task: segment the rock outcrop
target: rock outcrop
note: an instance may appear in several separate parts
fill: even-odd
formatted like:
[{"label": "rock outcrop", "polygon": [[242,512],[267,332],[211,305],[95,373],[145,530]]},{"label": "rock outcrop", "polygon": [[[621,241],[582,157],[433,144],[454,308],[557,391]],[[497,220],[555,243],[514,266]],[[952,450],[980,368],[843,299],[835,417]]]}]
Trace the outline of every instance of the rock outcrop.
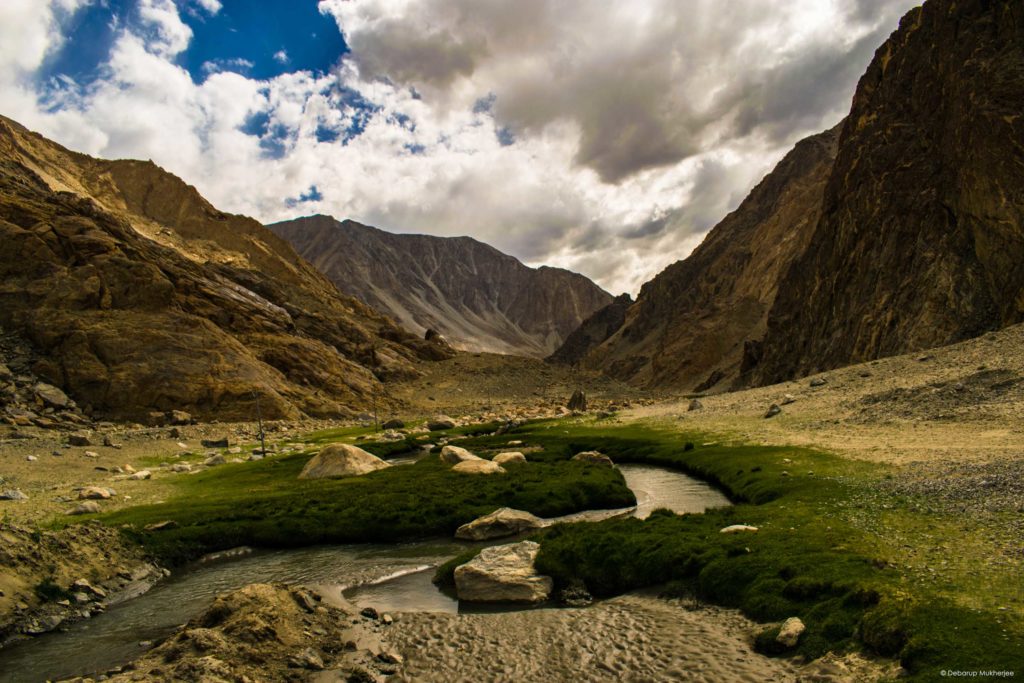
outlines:
[{"label": "rock outcrop", "polygon": [[528,512],[505,507],[463,525],[457,529],[455,536],[460,539],[478,541],[507,537],[542,528],[545,524],[544,520]]},{"label": "rock outcrop", "polygon": [[930,0],[906,15],[892,37],[880,48],[858,86],[824,197],[821,216],[804,255],[790,267],[772,311],[759,365],[752,372],[753,383],[769,383],[853,363],[953,343],[1024,320],[1024,115],[1024,5],[1018,2],[975,0]]},{"label": "rock outcrop", "polygon": [[566,365],[577,365],[594,349],[601,345],[621,328],[625,322],[627,313],[634,302],[630,294],[622,294],[614,299],[611,303],[595,312],[567,337],[561,346],[546,359],[550,362]]},{"label": "rock outcrop", "polygon": [[[0,116],[0,327],[29,341],[36,357],[32,370],[39,379],[73,399],[87,415],[146,421],[149,414],[184,409],[199,419],[252,419],[258,396],[264,418],[352,415],[354,406],[368,405],[379,382],[416,375],[418,362],[448,357],[452,351],[441,342],[420,340],[361,303],[341,293],[282,240],[250,218],[222,213],[205,201],[194,188],[149,162],[99,160],[69,151]],[[51,400],[61,396],[44,389]]]},{"label": "rock outcrop", "polygon": [[540,549],[539,544],[531,541],[523,541],[519,543],[485,548],[473,559],[455,569],[454,576],[458,599],[473,602],[507,602],[530,603],[542,602],[549,597],[553,588],[553,579],[537,573],[534,564]]},{"label": "rock outcrop", "polygon": [[801,141],[687,259],[672,265],[644,286],[621,328],[584,358],[583,364],[639,385],[702,391],[772,383],[875,358],[952,343],[1024,320],[1024,163],[1024,118],[1019,114],[1024,95],[1024,5],[983,0],[930,0],[904,17],[899,28],[878,51],[856,90],[850,114],[837,128]]},{"label": "rock outcrop", "polygon": [[360,448],[347,444],[331,444],[322,449],[317,455],[310,459],[299,474],[299,479],[316,479],[358,476],[390,467],[390,464]]},{"label": "rock outcrop", "polygon": [[420,336],[437,332],[459,349],[538,357],[548,357],[587,318],[610,303],[612,297],[582,275],[551,267],[529,268],[516,259],[469,237],[446,238],[422,235],[393,234],[351,221],[340,222],[328,216],[312,216],[267,226],[290,243],[344,291],[395,320]]},{"label": "rock outcrop", "polygon": [[[768,313],[779,291],[779,282],[792,262],[804,251],[816,223],[826,181],[834,159],[839,127],[801,141],[729,216],[722,220],[688,258],[672,265],[643,286],[636,303],[629,308],[619,329],[585,356],[583,365],[629,382],[650,387],[669,387],[700,391],[731,386],[742,373],[745,354],[757,346],[766,329]],[[564,349],[559,352],[571,357],[577,352]]]},{"label": "rock outcrop", "polygon": [[463,462],[472,461],[478,461],[483,459],[464,448],[450,445],[446,445],[442,449],[439,456],[442,462],[449,465],[456,465]]}]

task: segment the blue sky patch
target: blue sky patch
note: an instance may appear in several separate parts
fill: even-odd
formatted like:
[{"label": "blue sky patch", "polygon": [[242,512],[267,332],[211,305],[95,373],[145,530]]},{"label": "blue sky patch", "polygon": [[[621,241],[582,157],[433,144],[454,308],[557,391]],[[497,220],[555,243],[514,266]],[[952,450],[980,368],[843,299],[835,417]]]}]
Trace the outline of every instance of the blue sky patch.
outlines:
[{"label": "blue sky patch", "polygon": [[298,198],[288,198],[284,201],[287,207],[292,208],[300,204],[308,202],[318,202],[323,200],[323,194],[316,185],[311,185],[309,189],[305,192],[300,194]]}]

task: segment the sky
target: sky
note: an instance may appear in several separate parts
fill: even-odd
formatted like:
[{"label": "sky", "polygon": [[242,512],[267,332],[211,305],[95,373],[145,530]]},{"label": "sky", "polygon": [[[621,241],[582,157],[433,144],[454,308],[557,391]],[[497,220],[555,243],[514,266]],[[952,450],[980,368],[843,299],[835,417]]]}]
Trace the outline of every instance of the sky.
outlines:
[{"label": "sky", "polygon": [[585,274],[612,293],[636,291],[667,265],[686,256],[799,139],[831,127],[847,113],[857,80],[914,0],[533,0],[1,0],[0,5],[0,112],[74,150],[105,158],[147,158],[185,179],[220,209],[252,216],[266,223],[317,213],[349,218],[395,232],[473,236],[531,264],[560,266]]}]

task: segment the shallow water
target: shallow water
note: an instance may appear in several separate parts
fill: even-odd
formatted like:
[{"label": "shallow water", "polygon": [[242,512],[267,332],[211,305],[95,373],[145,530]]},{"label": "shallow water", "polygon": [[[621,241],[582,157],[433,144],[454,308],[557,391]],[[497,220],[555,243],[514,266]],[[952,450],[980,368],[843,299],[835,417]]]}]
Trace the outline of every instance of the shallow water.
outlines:
[{"label": "shallow water", "polygon": [[[160,639],[207,607],[214,596],[252,583],[279,582],[312,586],[328,599],[344,597],[359,606],[372,606],[381,611],[459,612],[459,602],[438,590],[431,582],[434,568],[473,544],[442,539],[403,544],[330,546],[278,551],[257,551],[239,558],[196,564],[157,585],[145,595],[109,608],[105,613],[70,626],[67,631],[48,634],[0,650],[0,682],[29,683],[102,671],[137,657],[145,648],[139,642]],[[730,504],[726,497],[709,485],[672,470],[644,465],[621,465],[620,470],[639,501],[634,515],[645,519],[655,508],[666,507],[678,513],[693,513]]]}]

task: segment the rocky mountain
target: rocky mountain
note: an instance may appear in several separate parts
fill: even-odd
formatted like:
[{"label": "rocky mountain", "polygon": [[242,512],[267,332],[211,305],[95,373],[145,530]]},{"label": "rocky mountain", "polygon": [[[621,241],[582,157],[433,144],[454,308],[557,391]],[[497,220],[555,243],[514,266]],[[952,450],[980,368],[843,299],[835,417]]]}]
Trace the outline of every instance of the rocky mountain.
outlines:
[{"label": "rocky mountain", "polygon": [[779,279],[806,246],[817,219],[822,193],[834,158],[838,128],[801,141],[731,214],[715,227],[689,258],[675,263],[643,286],[636,303],[627,311],[621,327],[587,354],[585,366],[601,369],[614,377],[643,385],[702,390],[731,383],[739,376],[747,344],[765,333],[767,315],[777,295]]},{"label": "rocky mountain", "polygon": [[195,189],[150,162],[97,160],[68,150],[0,116],[0,327],[26,341],[33,351],[32,372],[43,382],[60,387],[90,416],[146,420],[150,413],[184,409],[200,419],[250,419],[255,415],[254,401],[259,397],[264,417],[335,416],[366,409],[383,380],[415,375],[421,361],[448,357],[452,351],[440,342],[423,342],[361,303],[342,294],[283,241],[252,219],[220,212],[203,199]]},{"label": "rocky mountain", "polygon": [[897,32],[880,48],[859,84],[823,200],[822,215],[806,251],[787,273],[772,311],[759,365],[751,372],[754,383],[767,383],[855,362],[957,342],[1024,319],[1024,3],[1001,0],[931,0],[904,17]]},{"label": "rocky mountain", "polygon": [[599,310],[583,321],[579,327],[569,335],[560,347],[545,360],[549,362],[566,365],[578,365],[588,353],[603,343],[623,326],[627,313],[634,302],[630,294],[622,294],[614,299],[611,303]]},{"label": "rocky mountain", "polygon": [[551,267],[529,268],[516,259],[469,237],[444,238],[424,235],[393,234],[351,221],[340,222],[328,216],[311,216],[268,226],[331,279],[342,290],[394,319],[420,336],[430,329],[444,336],[454,346],[463,349],[543,358],[553,351],[588,317],[611,302],[612,297],[582,275]]},{"label": "rocky mountain", "polygon": [[836,129],[802,141],[732,214],[722,221],[690,257],[672,265],[644,287],[620,330],[586,356],[585,364],[638,384],[700,391],[770,383],[856,362],[954,342],[1024,320],[1024,98],[1024,5],[999,0],[931,0],[910,12],[878,52],[856,90],[850,115]]}]

